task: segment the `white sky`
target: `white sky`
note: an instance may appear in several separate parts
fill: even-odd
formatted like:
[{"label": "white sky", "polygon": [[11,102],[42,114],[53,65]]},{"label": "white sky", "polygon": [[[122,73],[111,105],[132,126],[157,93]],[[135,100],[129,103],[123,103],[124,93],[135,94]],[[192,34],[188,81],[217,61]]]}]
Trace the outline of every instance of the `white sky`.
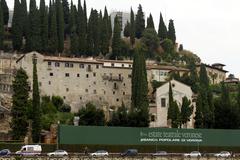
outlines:
[{"label": "white sky", "polygon": [[[240,17],[239,19],[240,11],[240,0],[86,0],[88,11],[92,8],[103,10],[105,5],[106,5],[109,12],[114,10],[125,11],[130,11],[130,6],[136,12],[139,4],[141,4],[146,15],[148,16],[150,12],[152,13],[156,28],[158,27],[160,10],[164,17],[167,26],[169,19],[173,19],[178,43],[182,43],[185,49],[189,50],[197,54],[201,58],[204,63],[211,64],[216,62],[226,64],[225,69],[239,78],[240,76],[240,46],[239,42],[240,34]],[[14,0],[6,0],[10,8],[13,8]],[[76,4],[78,0],[72,0]],[[40,0],[36,0],[38,4]],[[48,4],[48,0],[46,0],[46,4]]]}]

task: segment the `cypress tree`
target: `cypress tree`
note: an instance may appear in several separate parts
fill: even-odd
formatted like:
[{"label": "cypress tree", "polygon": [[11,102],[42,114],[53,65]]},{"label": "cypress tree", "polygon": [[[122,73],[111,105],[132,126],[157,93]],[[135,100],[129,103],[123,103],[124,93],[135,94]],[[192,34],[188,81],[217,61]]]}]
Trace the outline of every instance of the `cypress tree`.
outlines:
[{"label": "cypress tree", "polygon": [[125,26],[124,31],[124,35],[125,37],[129,37],[130,36],[130,32],[131,28],[130,29],[130,24],[127,20],[127,24]]},{"label": "cypress tree", "polygon": [[58,52],[62,52],[64,49],[64,19],[63,6],[60,0],[56,0],[56,7],[57,23],[57,28],[58,44]]},{"label": "cypress tree", "polygon": [[173,103],[174,101],[173,96],[171,83],[169,81],[169,94],[168,95],[169,101],[168,105],[169,104],[168,110],[167,119],[171,119],[169,120],[173,119],[173,111],[174,113],[173,107]]},{"label": "cypress tree", "polygon": [[3,50],[3,46],[4,36],[4,23],[3,16],[2,7],[0,3],[0,50]]},{"label": "cypress tree", "polygon": [[167,38],[167,29],[165,24],[161,13],[160,14],[160,18],[159,22],[158,35],[161,41],[162,40],[163,40]]},{"label": "cypress tree", "polygon": [[27,38],[28,26],[28,18],[27,5],[26,0],[21,0],[22,12],[21,10],[22,18],[22,32],[24,37]]},{"label": "cypress tree", "polygon": [[36,1],[34,0],[30,0],[29,14],[28,19],[29,17],[29,25],[27,37],[27,47],[28,51],[39,51],[40,49],[40,43],[38,42],[41,42],[40,29],[40,15],[36,5]]},{"label": "cypress tree", "polygon": [[12,105],[11,112],[12,118],[11,122],[12,136],[14,140],[23,140],[27,132],[27,124],[28,126],[27,117],[27,104],[29,96],[28,92],[29,90],[28,77],[26,72],[21,68],[18,70],[17,71],[13,82],[13,86]]},{"label": "cypress tree", "polygon": [[151,28],[155,30],[155,28],[153,18],[151,14],[151,12],[149,16],[147,19],[147,27],[145,28]]},{"label": "cypress tree", "polygon": [[135,27],[135,35],[137,39],[138,37],[138,39],[142,37],[142,34],[145,28],[145,23],[144,14],[142,10],[142,7],[139,3],[138,11],[136,16]]},{"label": "cypress tree", "polygon": [[132,46],[132,48],[135,42],[135,24],[134,13],[131,7],[131,11],[130,24],[130,41]]},{"label": "cypress tree", "polygon": [[200,67],[199,75],[200,85],[206,88],[210,87],[209,86],[209,79],[207,73],[206,68],[204,64],[201,64]]},{"label": "cypress tree", "polygon": [[9,16],[9,9],[7,4],[5,0],[1,0],[2,12],[3,13],[4,25],[7,25],[8,24]]},{"label": "cypress tree", "polygon": [[114,28],[112,42],[112,54],[111,58],[114,59],[119,58],[117,57],[121,56],[121,48],[119,44],[121,43],[121,28],[119,23],[118,16],[116,16],[114,20]]},{"label": "cypress tree", "polygon": [[65,24],[69,24],[69,19],[70,15],[69,6],[68,0],[62,0],[63,9],[64,19]]},{"label": "cypress tree", "polygon": [[112,29],[111,16],[109,16],[108,21],[108,31],[109,35],[108,33],[109,37],[109,41],[111,41],[112,37],[113,32],[112,34],[113,30]]},{"label": "cypress tree", "polygon": [[186,124],[189,120],[190,122],[190,117],[192,114],[193,110],[193,106],[191,106],[191,101],[189,100],[188,99],[185,95],[182,99],[182,103],[180,115],[180,127],[184,124]]},{"label": "cypress tree", "polygon": [[20,0],[15,0],[14,3],[14,12],[12,22],[12,39],[13,49],[19,51],[21,49],[22,45],[22,21],[21,21],[22,19],[21,14],[22,10],[21,9],[21,5],[19,1]]},{"label": "cypress tree", "polygon": [[70,38],[71,44],[70,48],[71,54],[76,55],[77,55],[78,51],[78,37],[76,31],[77,33],[76,28],[77,30],[75,15],[76,15],[75,11],[77,10],[74,9],[75,5],[74,7],[73,2],[71,2],[71,6],[70,19],[70,25],[71,31],[70,29],[71,33]]},{"label": "cypress tree", "polygon": [[201,106],[202,102],[201,104],[202,100],[201,95],[198,95],[196,103],[196,110],[194,120],[195,120],[194,125],[195,128],[203,128],[203,119],[202,108],[202,104]]},{"label": "cypress tree", "polygon": [[147,94],[148,92],[147,78],[146,67],[145,58],[144,53],[145,55],[146,51],[143,44],[138,44],[135,49],[133,64],[132,75],[132,95],[131,100],[132,102],[131,107],[131,113],[137,117],[133,117],[130,119],[133,120],[132,118],[135,118],[137,121],[136,125],[140,127],[147,127],[149,124],[149,107]]},{"label": "cypress tree", "polygon": [[58,48],[58,44],[57,29],[57,25],[56,10],[55,3],[50,1],[51,7],[50,5],[49,16],[50,18],[49,27],[50,25],[49,30],[49,41],[48,45],[49,43],[48,49],[50,53],[54,53],[56,52]]},{"label": "cypress tree", "polygon": [[101,31],[99,31],[103,34],[101,34],[101,38],[100,38],[102,42],[101,52],[103,55],[107,55],[105,54],[109,53],[109,41],[110,43],[109,38],[110,37],[109,34],[110,34],[108,28],[109,25],[107,24],[109,23],[108,19],[109,15],[108,17],[108,12],[106,7],[105,5],[103,20],[102,19],[102,24]]},{"label": "cypress tree", "polygon": [[45,5],[45,0],[41,0],[40,3],[40,13],[41,29],[41,51],[47,51],[48,45],[48,14],[47,9]]},{"label": "cypress tree", "polygon": [[238,108],[240,109],[240,84],[238,84],[237,98],[236,99]]},{"label": "cypress tree", "polygon": [[41,127],[41,116],[40,101],[39,88],[38,84],[37,67],[37,58],[36,60],[34,56],[33,61],[33,84],[32,103],[32,134],[32,138],[34,143],[38,143],[40,139]]},{"label": "cypress tree", "polygon": [[176,40],[175,29],[173,20],[171,20],[173,19],[169,20],[168,33],[167,35],[168,39],[172,40],[172,41],[175,46]]}]

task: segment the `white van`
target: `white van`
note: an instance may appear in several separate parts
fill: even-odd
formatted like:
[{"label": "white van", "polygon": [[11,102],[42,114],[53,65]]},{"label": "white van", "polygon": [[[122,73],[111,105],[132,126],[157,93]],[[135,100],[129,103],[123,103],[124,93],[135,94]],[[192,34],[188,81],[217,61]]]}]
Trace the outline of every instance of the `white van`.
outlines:
[{"label": "white van", "polygon": [[42,149],[41,145],[25,145],[21,147],[21,150],[17,151],[16,154],[25,155],[40,155],[42,151]]}]

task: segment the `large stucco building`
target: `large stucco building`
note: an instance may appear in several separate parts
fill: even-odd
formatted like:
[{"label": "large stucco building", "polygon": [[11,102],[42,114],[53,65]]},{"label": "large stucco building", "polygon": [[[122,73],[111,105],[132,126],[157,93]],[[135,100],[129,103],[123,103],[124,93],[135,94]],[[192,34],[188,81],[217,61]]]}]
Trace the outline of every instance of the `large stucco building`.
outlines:
[{"label": "large stucco building", "polygon": [[[53,56],[44,56],[34,51],[23,56],[17,60],[17,66],[23,68],[27,73],[29,77],[29,83],[31,86],[32,80],[32,59],[36,57],[37,61],[38,78],[41,95],[50,95],[48,96],[57,95],[63,97],[66,103],[71,104],[73,113],[77,111],[88,102],[94,102],[97,106],[101,106],[107,110],[113,110],[124,102],[125,106],[130,106],[131,102],[131,84],[132,60],[126,60],[122,61],[118,60],[108,60],[88,58],[89,59],[77,58],[73,58]],[[149,85],[149,90],[151,90],[151,81],[154,80],[165,82],[168,76],[171,71],[188,72],[188,69],[179,68],[172,66],[162,66],[154,64],[154,62],[149,61],[147,64],[147,74]]]}]

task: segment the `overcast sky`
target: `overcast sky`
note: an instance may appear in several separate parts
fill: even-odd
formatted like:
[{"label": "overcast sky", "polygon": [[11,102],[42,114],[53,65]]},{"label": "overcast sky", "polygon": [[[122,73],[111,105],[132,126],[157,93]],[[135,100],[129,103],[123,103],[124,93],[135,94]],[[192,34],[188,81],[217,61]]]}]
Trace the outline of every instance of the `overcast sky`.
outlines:
[{"label": "overcast sky", "polygon": [[[240,0],[86,0],[88,11],[92,8],[103,10],[105,5],[107,6],[109,12],[117,10],[129,12],[132,5],[133,10],[136,11],[139,4],[141,4],[146,15],[148,16],[151,11],[154,19],[156,30],[158,27],[160,11],[162,12],[166,25],[169,19],[173,19],[175,27],[177,40],[178,43],[182,43],[185,49],[189,50],[197,54],[201,58],[204,63],[211,64],[216,62],[226,64],[225,69],[239,78],[240,76],[240,46],[239,42],[240,32],[240,17],[239,19],[240,11]],[[10,8],[13,8],[14,0],[6,0]],[[78,0],[72,0],[76,4]],[[39,3],[39,0],[36,1]],[[45,1],[48,3],[48,0]]]}]

